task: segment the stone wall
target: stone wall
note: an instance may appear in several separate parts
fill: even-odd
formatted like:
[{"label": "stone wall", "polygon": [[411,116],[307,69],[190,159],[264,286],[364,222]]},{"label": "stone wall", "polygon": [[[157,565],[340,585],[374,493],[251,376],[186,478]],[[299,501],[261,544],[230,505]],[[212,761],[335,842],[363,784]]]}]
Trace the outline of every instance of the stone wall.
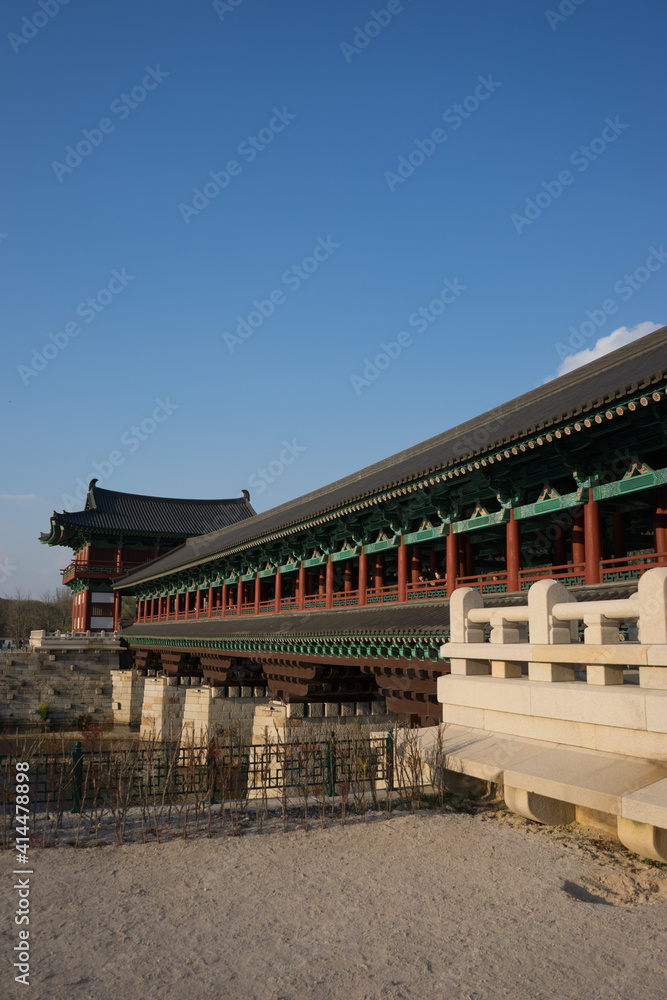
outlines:
[{"label": "stone wall", "polygon": [[10,729],[14,726],[40,725],[42,721],[37,711],[39,704],[48,705],[48,721],[55,727],[66,725],[81,715],[93,715],[100,719],[112,715],[112,689],[110,671],[119,665],[119,652],[113,651],[56,653],[45,651],[0,651],[0,726]]}]

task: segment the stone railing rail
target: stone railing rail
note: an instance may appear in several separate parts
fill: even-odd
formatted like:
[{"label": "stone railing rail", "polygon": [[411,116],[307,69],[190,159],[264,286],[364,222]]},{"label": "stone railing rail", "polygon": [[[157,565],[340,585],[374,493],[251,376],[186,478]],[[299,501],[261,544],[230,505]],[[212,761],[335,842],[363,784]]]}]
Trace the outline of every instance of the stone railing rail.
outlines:
[{"label": "stone railing rail", "polygon": [[[667,689],[667,598],[667,568],[653,568],[640,578],[637,592],[628,599],[590,602],[580,601],[559,582],[551,580],[538,581],[530,587],[526,606],[484,608],[484,598],[478,590],[458,588],[450,598],[450,641],[441,647],[441,656],[450,659],[452,674],[474,675],[490,674],[495,677],[520,677],[527,662],[529,679],[539,681],[575,681],[575,666],[586,665],[587,684],[606,685],[623,684],[623,666],[638,666],[640,686]],[[621,625],[637,622],[637,641],[630,627],[631,640],[623,640]],[[579,641],[579,622],[584,624],[584,642]],[[489,641],[485,641],[488,625],[491,629]]]},{"label": "stone railing rail", "polygon": [[92,632],[63,632],[59,631],[51,632],[44,630],[33,630],[30,635],[29,646],[31,650],[79,649],[96,648],[104,647],[113,649],[120,648],[121,644],[118,634],[110,631]]}]

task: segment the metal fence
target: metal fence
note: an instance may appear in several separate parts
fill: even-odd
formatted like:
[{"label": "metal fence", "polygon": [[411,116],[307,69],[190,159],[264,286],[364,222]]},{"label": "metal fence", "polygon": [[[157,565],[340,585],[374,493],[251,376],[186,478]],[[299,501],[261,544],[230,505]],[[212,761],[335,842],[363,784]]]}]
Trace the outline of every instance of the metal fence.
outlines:
[{"label": "metal fence", "polygon": [[94,803],[121,803],[125,806],[151,802],[166,795],[171,800],[194,796],[201,800],[239,799],[260,794],[309,793],[314,791],[330,797],[354,790],[371,790],[381,783],[389,790],[393,784],[394,737],[390,730],[386,735],[341,738],[332,733],[327,740],[256,744],[246,744],[241,740],[212,740],[203,747],[162,744],[98,750],[83,749],[81,742],[77,742],[72,752],[16,752],[0,755],[0,812],[14,811],[15,764],[20,760],[29,761],[30,811],[71,809],[77,811]]}]

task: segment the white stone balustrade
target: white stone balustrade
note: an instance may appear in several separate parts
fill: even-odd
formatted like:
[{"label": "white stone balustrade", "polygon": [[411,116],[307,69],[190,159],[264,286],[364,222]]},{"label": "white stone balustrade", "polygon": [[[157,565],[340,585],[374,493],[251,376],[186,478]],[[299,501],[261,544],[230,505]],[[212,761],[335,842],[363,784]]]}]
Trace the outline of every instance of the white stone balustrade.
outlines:
[{"label": "white stone balustrade", "polygon": [[[577,602],[573,594],[557,581],[541,580],[529,588],[527,605],[485,608],[481,593],[469,588],[456,589],[450,600],[450,641],[441,647],[441,656],[450,658],[452,675],[490,675],[494,677],[521,677],[523,663],[528,664],[528,676],[531,680],[552,682],[574,681],[576,666],[585,665],[589,684],[605,686],[623,684],[623,666],[639,667],[640,686],[667,689],[667,623],[667,568],[649,569],[640,580],[637,593],[625,600]],[[638,626],[638,641],[621,641],[620,625],[636,621]],[[579,622],[584,624],[584,642],[579,641]],[[489,642],[484,642],[486,626],[491,628]]]},{"label": "white stone balustrade", "polygon": [[[455,591],[450,601],[450,641],[441,646],[441,656],[451,660],[451,673],[438,678],[438,699],[442,706],[449,764],[462,774],[501,786],[508,808],[537,821],[567,823],[578,819],[615,832],[629,850],[667,862],[667,568],[655,568],[641,576],[636,594],[626,600],[580,602],[557,581],[541,580],[530,588],[525,606],[485,608],[481,593],[465,588]],[[575,680],[575,668],[586,668],[586,680]],[[620,629],[627,624],[632,639],[623,639]]]},{"label": "white stone balustrade", "polygon": [[115,649],[123,648],[118,633],[104,631],[98,632],[63,632],[59,631],[51,632],[44,630],[33,630],[30,635],[29,646],[30,650],[51,650],[55,651],[62,650],[66,651],[83,650],[94,648]]}]

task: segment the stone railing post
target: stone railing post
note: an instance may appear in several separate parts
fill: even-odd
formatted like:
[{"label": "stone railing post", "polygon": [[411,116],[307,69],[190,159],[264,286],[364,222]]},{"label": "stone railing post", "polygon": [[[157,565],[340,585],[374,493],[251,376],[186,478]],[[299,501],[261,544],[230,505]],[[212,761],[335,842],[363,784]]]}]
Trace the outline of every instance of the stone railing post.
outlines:
[{"label": "stone railing post", "polygon": [[[657,567],[648,571],[640,578],[636,597],[639,614],[639,641],[643,644],[667,644],[667,568]],[[663,689],[667,688],[667,667],[659,666],[639,666],[640,687],[658,688]]]},{"label": "stone railing post", "polygon": [[[585,627],[584,638],[584,643],[588,645],[620,644],[619,623],[610,619],[599,613],[585,614],[585,603],[582,609],[582,614]],[[623,684],[623,666],[603,663],[588,663],[586,667],[588,684],[601,685]]]},{"label": "stone railing post", "polygon": [[[562,584],[552,580],[541,580],[533,584],[528,591],[529,639],[530,644],[547,645],[569,643],[573,641],[576,635],[576,622],[569,623],[556,619],[553,614],[553,609],[556,604],[576,602],[576,598]],[[556,681],[574,681],[574,666],[568,664],[528,662],[529,680],[556,682]]]},{"label": "stone railing post", "polygon": [[[490,617],[491,630],[490,639],[490,644],[518,643],[522,641],[522,630],[518,622],[511,622],[504,618],[501,609],[497,613],[491,612]],[[522,663],[518,661],[511,661],[503,659],[491,660],[491,676],[506,678],[522,676]]]},{"label": "stone railing post", "polygon": [[[457,643],[467,643],[484,642],[484,626],[471,623],[468,616],[471,609],[484,607],[483,597],[480,592],[471,588],[462,587],[455,590],[450,599],[449,609],[450,613],[450,642]],[[476,675],[489,673],[489,663],[485,660],[465,659],[454,659],[450,661],[452,674]]]}]

